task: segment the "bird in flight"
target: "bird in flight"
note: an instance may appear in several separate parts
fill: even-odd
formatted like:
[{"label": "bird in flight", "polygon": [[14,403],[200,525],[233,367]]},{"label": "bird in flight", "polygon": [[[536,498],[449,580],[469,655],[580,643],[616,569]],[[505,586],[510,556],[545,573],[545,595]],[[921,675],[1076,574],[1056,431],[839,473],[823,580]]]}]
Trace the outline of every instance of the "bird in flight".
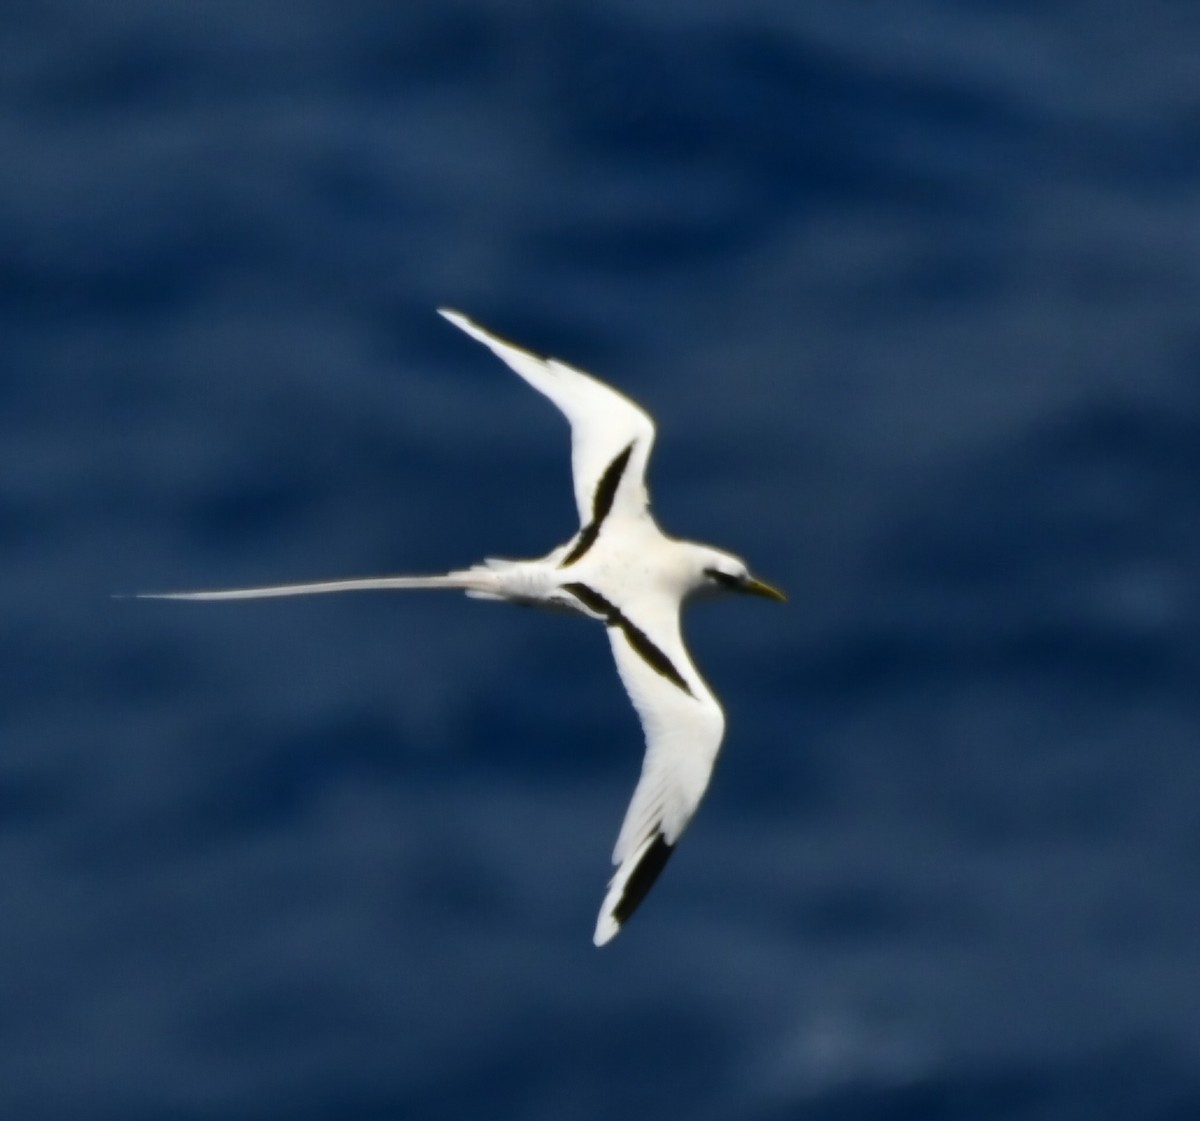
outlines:
[{"label": "bird in flight", "polygon": [[724,733],[723,709],[689,657],[681,632],[680,611],[685,599],[728,592],[747,593],[783,602],[782,592],[751,575],[744,561],[721,549],[665,536],[650,513],[645,474],[655,434],[653,421],[639,405],[589,374],[553,359],[540,357],[500,339],[457,311],[438,309],[447,320],[486,347],[562,411],[571,426],[573,481],[580,528],[570,539],[534,561],[488,558],[472,567],[432,576],[393,576],[227,590],[143,594],[140,598],[214,601],[378,589],[459,589],[471,597],[569,610],[605,625],[618,672],[643,726],[646,748],[641,774],[611,855],[615,868],[600,910],[593,940],[598,947],[610,941],[630,918],[662,871],[705,793]]}]

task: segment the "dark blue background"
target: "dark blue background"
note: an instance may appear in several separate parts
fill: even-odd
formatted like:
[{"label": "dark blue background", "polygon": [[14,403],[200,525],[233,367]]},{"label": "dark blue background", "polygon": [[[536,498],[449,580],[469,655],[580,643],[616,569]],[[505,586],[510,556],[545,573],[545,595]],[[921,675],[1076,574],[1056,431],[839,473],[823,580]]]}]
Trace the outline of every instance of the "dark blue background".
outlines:
[{"label": "dark blue background", "polygon": [[[1200,714],[1197,571],[1200,560],[1200,18],[1194,4],[871,2],[214,2],[7,0],[0,36],[0,1116],[101,1121],[684,1117],[715,1119],[1143,1119],[1200,1117]],[[538,555],[573,529],[565,426],[549,405],[432,313],[442,302],[616,382],[660,419],[653,495],[666,528],[729,546],[793,594],[788,607],[737,601],[695,611],[688,635],[730,718],[718,780],[673,864],[634,923],[603,953],[589,939],[642,744],[597,626],[448,596],[400,594],[207,606],[110,600],[110,592],[438,570],[493,555]]]}]

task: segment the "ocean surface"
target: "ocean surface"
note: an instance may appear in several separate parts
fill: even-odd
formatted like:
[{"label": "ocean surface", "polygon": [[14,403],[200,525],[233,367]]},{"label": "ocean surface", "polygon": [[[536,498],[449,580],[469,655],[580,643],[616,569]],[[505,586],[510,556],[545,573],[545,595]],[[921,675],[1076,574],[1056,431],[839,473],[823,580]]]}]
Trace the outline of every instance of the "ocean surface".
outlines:
[{"label": "ocean surface", "polygon": [[[0,31],[0,1117],[60,1121],[590,1121],[618,1117],[750,1121],[1191,1121],[1200,1107],[1200,7],[1188,2],[641,2],[7,0]],[[659,420],[651,493],[664,528],[734,549],[791,602],[725,601],[689,613],[688,643],[727,708],[728,737],[709,795],[667,872],[619,939],[597,952],[590,937],[643,744],[597,625],[449,595],[390,593],[213,605],[112,599],[114,593],[443,570],[489,556],[538,556],[574,531],[567,427],[550,405],[433,313],[442,304],[615,382]]]}]

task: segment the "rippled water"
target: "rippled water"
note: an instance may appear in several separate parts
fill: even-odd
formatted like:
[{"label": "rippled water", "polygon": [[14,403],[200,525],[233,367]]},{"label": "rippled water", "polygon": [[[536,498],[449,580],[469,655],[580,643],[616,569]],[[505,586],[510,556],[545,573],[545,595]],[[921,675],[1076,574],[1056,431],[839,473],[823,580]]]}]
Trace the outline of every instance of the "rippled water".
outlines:
[{"label": "rippled water", "polygon": [[[1198,731],[1200,100],[1194,77],[1200,18],[1181,4],[666,4],[158,4],[16,3],[0,19],[0,869],[0,1114],[51,1119],[521,1117],[1176,1119],[1200,1111]],[[688,639],[728,709],[727,748],[705,807],[642,912],[603,953],[589,943],[611,846],[640,761],[640,737],[598,627],[455,597],[393,595],[209,605],[112,601],[110,592],[439,569],[491,555],[537,555],[573,530],[565,427],[547,404],[432,314],[436,304],[458,305],[499,331],[612,379],[658,416],[654,502],[665,527],[732,547],[793,594],[789,606],[730,602],[691,615]]]}]

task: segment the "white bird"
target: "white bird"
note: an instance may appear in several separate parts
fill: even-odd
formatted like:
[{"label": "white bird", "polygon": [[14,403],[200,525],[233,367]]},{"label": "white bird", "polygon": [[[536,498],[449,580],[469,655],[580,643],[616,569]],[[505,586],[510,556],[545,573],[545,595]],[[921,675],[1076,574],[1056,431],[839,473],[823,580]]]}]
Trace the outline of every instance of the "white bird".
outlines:
[{"label": "white bird", "polygon": [[539,357],[504,341],[454,310],[438,309],[446,319],[485,346],[562,411],[571,425],[573,480],[581,529],[571,538],[540,559],[516,561],[491,558],[476,566],[435,576],[394,576],[228,590],[143,594],[142,599],[229,600],[373,589],[444,588],[464,590],[468,596],[570,610],[605,624],[618,672],[643,725],[646,747],[641,774],[611,855],[616,869],[603,900],[593,938],[598,947],[610,941],[638,907],[664,867],[705,793],[724,733],[723,710],[688,655],[681,633],[680,610],[684,599],[708,593],[743,592],[783,601],[782,592],[750,575],[745,562],[728,552],[664,535],[650,513],[644,474],[656,431],[650,416],[634,402],[589,374],[553,359]]}]

